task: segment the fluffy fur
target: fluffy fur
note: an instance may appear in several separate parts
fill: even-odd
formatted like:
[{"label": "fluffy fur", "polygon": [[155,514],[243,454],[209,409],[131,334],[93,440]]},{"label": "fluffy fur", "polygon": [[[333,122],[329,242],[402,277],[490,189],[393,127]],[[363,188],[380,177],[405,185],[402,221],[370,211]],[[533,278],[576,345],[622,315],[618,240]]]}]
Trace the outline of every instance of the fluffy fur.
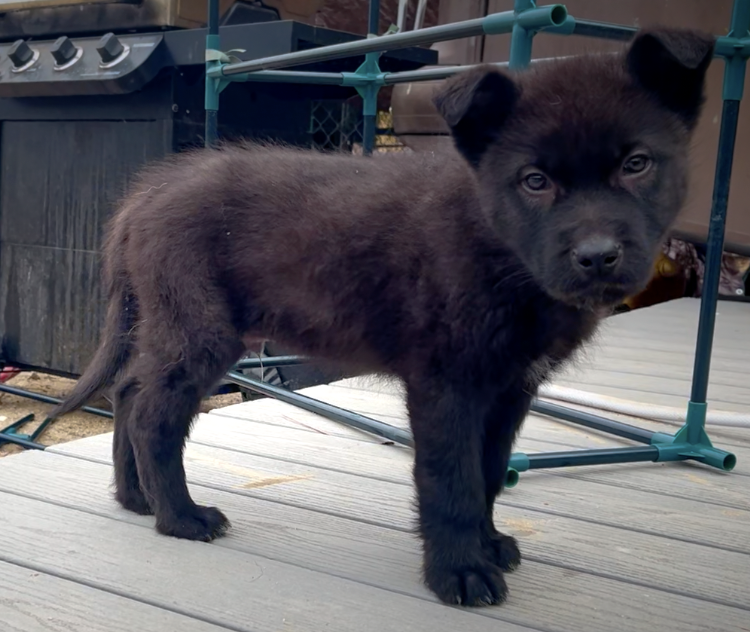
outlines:
[{"label": "fluffy fur", "polygon": [[146,169],[111,221],[104,246],[104,275],[109,307],[100,349],[58,414],[75,409],[107,385],[115,384],[115,496],[126,509],[155,516],[159,533],[206,541],[222,534],[230,524],[219,509],[195,505],[186,486],[181,452],[201,399],[253,342],[270,339],[293,351],[346,365],[350,370],[395,375],[405,386],[416,447],[414,468],[426,584],[445,602],[475,605],[499,603],[507,597],[504,575],[522,560],[515,540],[495,530],[492,507],[502,487],[512,445],[538,384],[591,336],[603,312],[646,285],[656,253],[686,197],[688,144],[703,101],[704,74],[713,54],[713,38],[691,31],[655,30],[639,34],[622,54],[555,60],[514,76],[490,67],[467,70],[444,83],[434,101],[451,128],[457,152],[365,158],[246,143],[182,154]]}]

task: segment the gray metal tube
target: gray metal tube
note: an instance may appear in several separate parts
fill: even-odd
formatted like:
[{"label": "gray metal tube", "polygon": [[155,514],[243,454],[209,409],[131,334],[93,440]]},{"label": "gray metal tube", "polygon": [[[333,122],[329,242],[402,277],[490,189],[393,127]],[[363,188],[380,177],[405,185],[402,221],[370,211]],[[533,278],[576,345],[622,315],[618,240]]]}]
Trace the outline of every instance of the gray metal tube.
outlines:
[{"label": "gray metal tube", "polygon": [[[621,25],[604,23],[586,20],[575,20],[575,23],[572,34],[581,36],[623,41],[629,41],[637,32],[638,28]],[[554,27],[544,31],[555,34],[560,27]]]},{"label": "gray metal tube", "polygon": [[585,412],[538,400],[534,400],[531,406],[531,411],[567,421],[641,443],[650,444],[655,433],[632,425],[619,422]]},{"label": "gray metal tube", "polygon": [[[61,399],[23,389],[12,387],[5,384],[0,384],[0,392],[5,392],[15,396],[22,397],[49,404],[56,405],[62,403]],[[98,408],[87,406],[82,406],[79,410],[107,418],[113,418],[113,413]]]},{"label": "gray metal tube", "polygon": [[377,35],[379,28],[380,0],[369,0],[368,23],[368,33]]},{"label": "gray metal tube", "polygon": [[246,358],[241,360],[235,365],[234,370],[251,369],[261,368],[282,367],[306,364],[310,362],[308,358],[297,356],[272,356],[261,358]]},{"label": "gray metal tube", "polygon": [[42,444],[13,435],[0,432],[0,445],[8,443],[17,445],[27,449],[45,450],[46,446]]},{"label": "gray metal tube", "polygon": [[373,419],[291,391],[265,383],[238,373],[231,370],[225,377],[226,380],[248,389],[312,412],[327,418],[387,439],[394,442],[411,447],[414,445],[412,435],[407,431]]},{"label": "gray metal tube", "polygon": [[233,76],[232,80],[236,82],[244,82],[249,81],[267,83],[297,83],[323,85],[344,85],[344,75],[340,73],[312,72],[298,71],[269,70],[267,71],[260,71]]},{"label": "gray metal tube", "polygon": [[[440,80],[445,79],[457,73],[481,66],[491,66],[499,68],[509,68],[509,62],[497,62],[486,64],[477,64],[461,66],[460,65],[431,68],[385,74],[383,80],[385,85],[391,85],[419,81]],[[531,59],[531,65],[542,62],[563,59],[574,56],[559,56],[561,57]]]},{"label": "gray metal tube", "polygon": [[541,469],[612,464],[640,462],[655,462],[659,457],[659,448],[651,447],[619,448],[552,452],[527,455],[529,465],[528,469]]}]

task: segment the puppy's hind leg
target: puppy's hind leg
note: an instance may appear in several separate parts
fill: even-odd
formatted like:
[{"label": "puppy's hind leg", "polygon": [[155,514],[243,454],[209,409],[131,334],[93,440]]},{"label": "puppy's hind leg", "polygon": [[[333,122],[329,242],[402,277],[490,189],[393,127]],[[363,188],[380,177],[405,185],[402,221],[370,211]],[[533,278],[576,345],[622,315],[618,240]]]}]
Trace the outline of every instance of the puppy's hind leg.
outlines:
[{"label": "puppy's hind leg", "polygon": [[222,535],[229,526],[228,520],[217,508],[200,506],[194,503],[188,492],[183,461],[183,451],[192,421],[198,412],[201,400],[240,356],[244,348],[236,332],[228,326],[209,325],[199,331],[193,330],[190,335],[174,327],[161,326],[157,331],[147,333],[141,330],[141,356],[134,362],[133,372],[138,378],[140,385],[133,399],[133,407],[128,428],[135,455],[141,488],[156,517],[156,529],[162,534],[193,540],[209,541]]},{"label": "puppy's hind leg", "polygon": [[152,515],[153,512],[141,488],[129,427],[132,422],[132,410],[133,400],[139,388],[138,380],[133,375],[128,375],[115,387],[114,410],[113,458],[115,477],[115,498],[123,508],[141,515]]}]

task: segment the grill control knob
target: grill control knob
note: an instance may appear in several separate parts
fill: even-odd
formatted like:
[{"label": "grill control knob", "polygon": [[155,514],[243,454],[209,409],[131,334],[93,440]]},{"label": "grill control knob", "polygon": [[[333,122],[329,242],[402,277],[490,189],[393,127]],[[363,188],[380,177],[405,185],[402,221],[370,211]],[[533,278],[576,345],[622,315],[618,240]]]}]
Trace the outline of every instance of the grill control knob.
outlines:
[{"label": "grill control knob", "polygon": [[8,51],[8,56],[15,68],[20,68],[32,60],[34,56],[34,52],[28,44],[24,40],[20,39],[13,44]]},{"label": "grill control knob", "polygon": [[50,50],[50,52],[54,58],[57,65],[61,66],[73,60],[78,52],[77,48],[67,36],[62,36],[57,39]]},{"label": "grill control knob", "polygon": [[123,45],[118,39],[115,34],[110,32],[104,35],[101,39],[97,47],[97,50],[103,63],[107,64],[115,60],[123,53],[124,49]]}]

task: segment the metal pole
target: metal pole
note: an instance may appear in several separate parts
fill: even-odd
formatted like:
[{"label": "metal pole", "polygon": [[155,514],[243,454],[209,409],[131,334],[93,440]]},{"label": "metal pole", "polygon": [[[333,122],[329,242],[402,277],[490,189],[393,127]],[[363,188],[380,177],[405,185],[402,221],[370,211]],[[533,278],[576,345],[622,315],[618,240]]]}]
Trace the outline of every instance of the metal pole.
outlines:
[{"label": "metal pole", "polygon": [[311,362],[307,358],[296,356],[272,356],[263,358],[247,358],[239,361],[234,368],[235,370],[263,368],[282,367],[304,364]]},{"label": "metal pole", "polygon": [[[216,145],[218,138],[218,101],[219,97],[215,80],[209,78],[208,72],[211,67],[211,62],[206,61],[205,98],[205,120],[204,143],[206,147],[211,147]],[[219,0],[209,0],[208,7],[206,50],[220,50],[219,19]]]},{"label": "metal pole", "polygon": [[722,258],[727,207],[739,110],[739,100],[726,100],[723,104],[717,161],[707,248],[706,261],[696,348],[691,396],[691,401],[695,403],[705,403],[708,385],[718,291]]},{"label": "metal pole", "polygon": [[[580,36],[623,41],[629,41],[638,32],[637,28],[620,25],[604,23],[586,20],[575,20],[572,34]],[[552,33],[556,33],[558,28],[550,28],[547,32]]]},{"label": "metal pole", "polygon": [[[371,155],[374,149],[376,132],[377,104],[377,98],[378,90],[371,84],[363,92],[363,154],[367,156]],[[368,37],[373,38],[377,36],[379,28],[380,0],[370,0],[369,5],[368,28]],[[370,52],[371,61],[377,64],[377,56]]]},{"label": "metal pole", "polygon": [[[701,443],[706,435],[704,430],[707,407],[707,395],[723,249],[728,201],[732,171],[740,104],[743,94],[747,51],[739,45],[726,55],[723,89],[723,105],[709,229],[704,277],[691,392],[686,424],[688,442]],[[750,35],[750,0],[735,0],[733,10],[729,37],[747,39]]]},{"label": "metal pole", "polygon": [[409,432],[382,422],[337,407],[324,402],[289,391],[240,374],[235,371],[231,371],[224,377],[229,381],[243,387],[320,415],[332,420],[385,438],[389,440],[413,448],[413,438]]},{"label": "metal pole", "polygon": [[0,445],[7,443],[15,444],[27,449],[45,450],[46,446],[42,444],[29,440],[13,435],[0,432]]},{"label": "metal pole", "polygon": [[[12,387],[5,384],[0,384],[0,392],[5,392],[17,396],[26,398],[45,403],[56,405],[62,403],[61,399]],[[102,409],[86,406],[82,406],[80,410],[103,417],[109,418],[113,418],[113,413]]]},{"label": "metal pole", "polygon": [[581,411],[535,399],[531,405],[531,411],[581,425],[634,441],[647,444],[651,443],[655,433],[651,431]]},{"label": "metal pole", "polygon": [[[660,454],[658,448],[650,446],[644,447],[564,451],[525,455],[528,462],[528,469],[545,469],[578,466],[603,465],[619,463],[650,462],[656,461]],[[513,457],[510,465],[513,467]]]},{"label": "metal pole", "polygon": [[[372,109],[369,107],[370,103],[365,103],[365,113],[363,115],[363,153],[367,156],[371,155],[374,149],[376,132],[376,120],[377,114],[366,113]],[[365,101],[367,101],[369,97],[365,96]]]},{"label": "metal pole", "polygon": [[369,3],[368,26],[368,34],[373,35],[377,35],[379,31],[380,0],[370,0]]}]

